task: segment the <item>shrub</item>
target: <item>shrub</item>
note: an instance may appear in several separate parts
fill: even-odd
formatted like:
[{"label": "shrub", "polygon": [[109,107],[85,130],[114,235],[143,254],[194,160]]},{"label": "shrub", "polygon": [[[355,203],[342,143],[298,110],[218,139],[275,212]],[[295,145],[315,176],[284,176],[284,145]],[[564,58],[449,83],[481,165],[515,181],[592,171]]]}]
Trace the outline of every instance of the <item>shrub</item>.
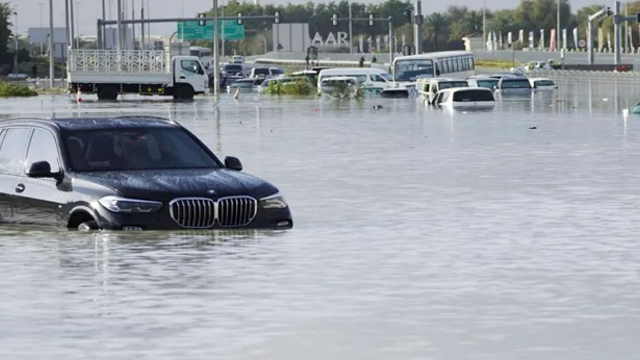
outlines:
[{"label": "shrub", "polygon": [[304,80],[301,80],[292,82],[282,83],[278,81],[274,81],[270,82],[268,87],[265,90],[265,94],[276,95],[290,95],[307,96],[312,94],[314,89],[310,86],[308,82]]},{"label": "shrub", "polygon": [[29,97],[36,96],[39,94],[29,87],[24,85],[14,84],[6,82],[0,82],[0,96],[5,98],[10,97]]}]

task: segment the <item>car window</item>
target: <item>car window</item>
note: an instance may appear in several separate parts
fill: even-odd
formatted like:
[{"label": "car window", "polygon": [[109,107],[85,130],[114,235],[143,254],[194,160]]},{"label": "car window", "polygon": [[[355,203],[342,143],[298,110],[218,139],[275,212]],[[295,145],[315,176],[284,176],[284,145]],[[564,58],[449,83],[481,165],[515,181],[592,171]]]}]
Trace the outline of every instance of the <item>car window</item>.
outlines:
[{"label": "car window", "polygon": [[143,128],[139,129],[126,129],[91,131],[70,131],[63,134],[65,147],[69,156],[71,169],[75,171],[108,171],[176,169],[219,168],[218,164],[201,145],[182,129],[170,128]]},{"label": "car window", "polygon": [[451,94],[450,92],[449,92],[442,93],[441,98],[440,104],[441,103],[446,103],[449,99]]},{"label": "car window", "polygon": [[468,83],[465,81],[462,81],[458,82],[441,82],[439,83],[439,87],[441,90],[444,89],[453,88],[468,87]]},{"label": "car window", "polygon": [[46,161],[50,164],[52,173],[59,172],[59,156],[58,147],[52,134],[44,130],[36,129],[32,136],[27,154],[26,166],[27,167],[36,162],[42,161]]},{"label": "car window", "polygon": [[504,79],[503,78],[501,87],[504,89],[531,89],[531,85],[530,82],[526,79]]},{"label": "car window", "polygon": [[480,87],[493,89],[498,84],[499,80],[479,80],[481,81],[477,81],[477,85]]},{"label": "car window", "polygon": [[284,74],[284,71],[280,69],[276,68],[272,68],[271,71],[272,74],[275,75],[280,75]]},{"label": "car window", "polygon": [[23,128],[15,128],[13,129],[8,129],[6,136],[0,149],[0,171],[5,173],[19,175],[22,171],[26,148],[29,137],[31,133],[31,129]]},{"label": "car window", "polygon": [[492,92],[488,91],[472,90],[465,91],[456,91],[453,96],[453,102],[477,102],[490,101],[494,101],[493,97]]},{"label": "car window", "polygon": [[555,84],[553,81],[549,80],[539,80],[534,82],[535,86],[555,86]]},{"label": "car window", "polygon": [[254,70],[254,74],[255,76],[264,75],[269,75],[269,69],[265,68],[255,68]]},{"label": "car window", "polygon": [[204,74],[204,72],[201,68],[199,62],[195,60],[182,60],[181,63],[181,68],[185,71],[195,74]]},{"label": "car window", "polygon": [[371,74],[370,77],[371,81],[376,82],[386,82],[386,79],[381,76],[377,74]]}]

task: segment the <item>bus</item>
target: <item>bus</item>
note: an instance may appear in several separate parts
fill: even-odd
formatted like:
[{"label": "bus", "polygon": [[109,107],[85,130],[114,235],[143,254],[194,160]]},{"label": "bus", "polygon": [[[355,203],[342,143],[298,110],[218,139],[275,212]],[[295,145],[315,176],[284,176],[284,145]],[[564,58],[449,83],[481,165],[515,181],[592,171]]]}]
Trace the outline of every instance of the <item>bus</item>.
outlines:
[{"label": "bus", "polygon": [[392,66],[394,82],[403,84],[415,83],[418,78],[431,78],[443,76],[454,78],[466,79],[471,76],[475,75],[475,63],[473,53],[465,51],[449,51],[447,52],[436,52],[417,55],[397,57],[393,62]]}]

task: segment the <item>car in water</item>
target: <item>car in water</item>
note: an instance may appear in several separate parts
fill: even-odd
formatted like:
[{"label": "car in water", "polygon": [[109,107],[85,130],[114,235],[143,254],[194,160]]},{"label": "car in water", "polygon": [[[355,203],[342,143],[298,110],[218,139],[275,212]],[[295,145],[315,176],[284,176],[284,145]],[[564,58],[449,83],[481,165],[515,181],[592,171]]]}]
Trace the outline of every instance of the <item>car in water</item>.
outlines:
[{"label": "car in water", "polygon": [[419,78],[416,83],[416,87],[415,87],[419,94],[423,96],[427,101],[432,101],[437,93],[441,90],[452,88],[465,88],[470,86],[467,81],[463,79],[459,79],[439,77],[440,78]]},{"label": "car in water", "polygon": [[277,188],[266,181],[242,172],[242,163],[235,157],[226,157],[224,163],[193,134],[178,124],[169,120],[145,116],[141,117],[91,118],[16,119],[0,122],[0,223],[45,226],[82,230],[117,230],[246,229],[250,228],[287,229],[293,226],[289,207]]},{"label": "car in water", "polygon": [[284,71],[282,68],[276,67],[256,67],[252,69],[249,75],[250,78],[272,78],[284,75]]},{"label": "car in water", "polygon": [[487,76],[474,76],[467,79],[467,81],[470,87],[481,88],[485,88],[489,89],[494,90],[496,89],[500,79],[495,77]]},{"label": "car in water", "polygon": [[530,78],[529,80],[534,90],[554,90],[558,88],[558,87],[554,81],[550,79],[546,78]]},{"label": "car in water", "polygon": [[245,61],[244,57],[239,55],[235,55],[231,57],[230,62],[230,63],[237,64],[243,64]]},{"label": "car in water", "polygon": [[239,79],[232,82],[228,87],[228,93],[236,93],[238,90],[242,93],[246,93],[257,92],[258,88],[265,80],[264,78],[246,78],[244,79]]},{"label": "car in water", "polygon": [[515,76],[505,76],[500,79],[496,88],[496,91],[503,93],[531,93],[533,88],[528,78],[526,78]]},{"label": "car in water", "polygon": [[489,109],[495,107],[495,99],[492,90],[485,88],[450,88],[439,91],[432,102],[433,105],[439,107],[446,107],[456,109]]}]

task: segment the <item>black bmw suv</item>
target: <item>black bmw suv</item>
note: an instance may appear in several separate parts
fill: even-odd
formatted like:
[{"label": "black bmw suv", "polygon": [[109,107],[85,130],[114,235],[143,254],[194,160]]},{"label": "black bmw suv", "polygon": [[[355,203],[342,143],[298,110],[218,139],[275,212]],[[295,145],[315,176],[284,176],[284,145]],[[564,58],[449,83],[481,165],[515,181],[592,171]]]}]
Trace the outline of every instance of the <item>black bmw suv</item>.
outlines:
[{"label": "black bmw suv", "polygon": [[121,117],[115,118],[59,119],[17,119],[0,122],[0,221],[4,223],[49,226],[82,230],[154,230],[252,228],[288,229],[293,226],[290,210],[277,188],[265,181],[241,172],[242,166],[238,159],[228,156],[223,163],[193,134],[179,125],[166,119],[147,117]]}]

